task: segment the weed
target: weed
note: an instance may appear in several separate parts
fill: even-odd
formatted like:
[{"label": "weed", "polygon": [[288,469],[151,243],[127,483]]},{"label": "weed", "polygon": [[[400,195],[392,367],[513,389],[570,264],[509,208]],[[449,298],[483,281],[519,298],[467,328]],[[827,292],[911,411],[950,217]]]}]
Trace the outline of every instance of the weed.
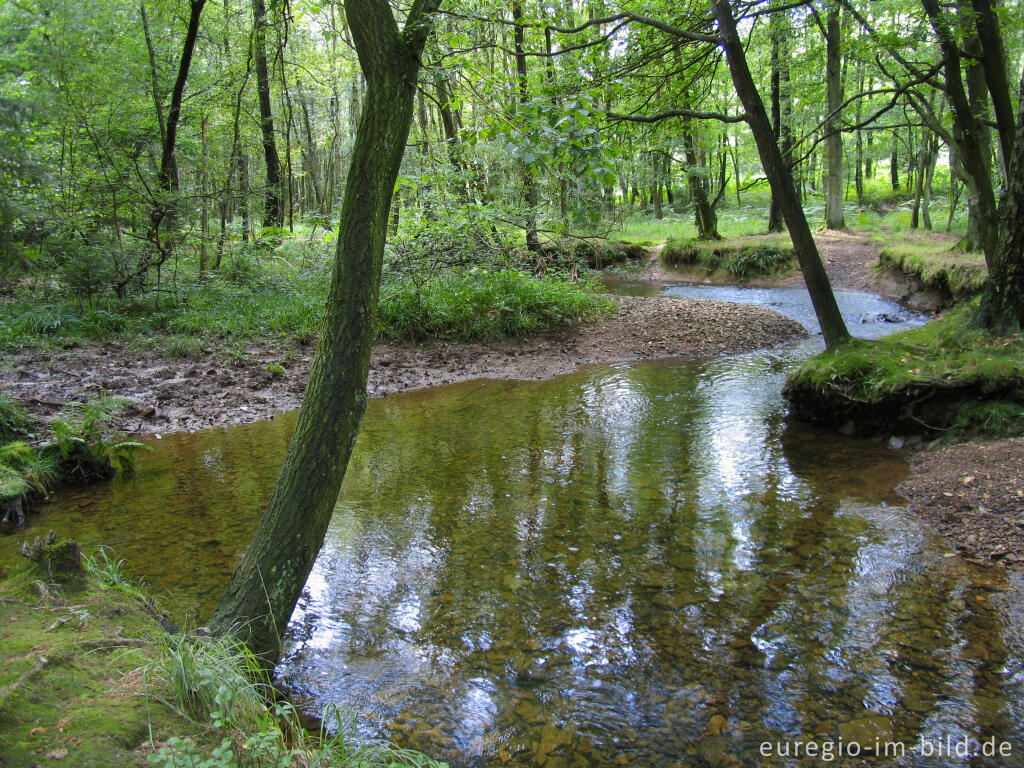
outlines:
[{"label": "weed", "polygon": [[166,357],[173,360],[199,360],[203,355],[203,345],[201,339],[191,336],[177,335],[169,338],[166,343],[165,352]]}]

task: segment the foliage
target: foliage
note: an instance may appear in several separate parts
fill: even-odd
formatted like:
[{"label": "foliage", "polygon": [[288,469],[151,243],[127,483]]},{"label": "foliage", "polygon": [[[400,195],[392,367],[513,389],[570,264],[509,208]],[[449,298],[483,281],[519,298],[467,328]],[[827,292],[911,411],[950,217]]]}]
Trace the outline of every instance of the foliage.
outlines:
[{"label": "foliage", "polygon": [[25,432],[29,426],[29,418],[28,413],[22,405],[8,396],[0,393],[0,442],[11,439],[16,435]]},{"label": "foliage", "polygon": [[45,495],[58,478],[57,463],[54,457],[38,451],[23,441],[13,441],[0,446],[0,501],[8,501],[32,493]]},{"label": "foliage", "polygon": [[69,402],[62,410],[62,415],[53,422],[54,439],[61,465],[61,474],[66,479],[87,482],[112,476],[117,471],[129,473],[134,469],[134,453],[145,446],[139,442],[125,439],[119,434],[105,428],[108,420],[129,403],[125,398],[100,394],[85,402]]},{"label": "foliage", "polygon": [[496,271],[475,269],[465,274],[445,273],[420,286],[409,280],[400,280],[389,285],[381,297],[378,320],[379,334],[385,338],[411,340],[434,338],[461,340],[491,339],[545,332],[570,323],[592,321],[613,308],[610,300],[595,293],[593,286],[586,283],[573,283],[557,275],[534,276],[511,269]]}]

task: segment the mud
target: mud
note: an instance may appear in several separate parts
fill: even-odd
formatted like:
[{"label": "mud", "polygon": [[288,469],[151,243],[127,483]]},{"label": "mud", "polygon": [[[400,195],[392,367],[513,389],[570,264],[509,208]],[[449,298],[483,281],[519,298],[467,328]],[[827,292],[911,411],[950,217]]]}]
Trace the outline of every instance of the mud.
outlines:
[{"label": "mud", "polygon": [[[116,342],[100,346],[48,352],[33,350],[11,355],[0,375],[0,388],[45,422],[55,417],[64,403],[102,392],[123,396],[132,402],[113,425],[126,432],[140,434],[192,431],[215,425],[259,421],[299,406],[315,349],[292,344],[251,346],[240,359],[214,347],[206,348],[201,360],[171,361],[154,351],[132,352]],[[666,297],[619,298],[619,312],[594,323],[531,338],[475,343],[382,344],[374,347],[368,384],[369,395],[378,397],[428,386],[476,378],[539,379],[569,371],[584,364],[671,357],[694,359],[770,346],[807,335],[798,324],[770,310],[744,305]]]}]

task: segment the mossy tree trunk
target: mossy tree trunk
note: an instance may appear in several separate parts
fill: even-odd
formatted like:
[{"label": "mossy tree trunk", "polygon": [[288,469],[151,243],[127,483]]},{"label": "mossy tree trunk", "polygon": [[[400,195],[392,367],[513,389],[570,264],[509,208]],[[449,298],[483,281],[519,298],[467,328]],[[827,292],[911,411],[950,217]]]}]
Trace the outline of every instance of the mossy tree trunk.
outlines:
[{"label": "mossy tree trunk", "polygon": [[277,658],[281,636],[323,542],[366,405],[366,384],[375,320],[389,208],[411,124],[420,56],[441,0],[414,0],[405,27],[400,31],[386,0],[345,0],[345,8],[366,86],[341,212],[337,253],[320,337],[299,416],[279,480],[256,533],[210,620],[215,631],[237,633],[269,664]]},{"label": "mossy tree trunk", "polygon": [[773,129],[751,74],[728,0],[713,0],[712,8],[718,21],[719,32],[736,92],[742,104],[758,149],[763,168],[790,234],[796,256],[803,274],[827,348],[833,348],[849,340],[850,336],[840,312],[824,267],[799,200],[789,165],[784,161]]}]

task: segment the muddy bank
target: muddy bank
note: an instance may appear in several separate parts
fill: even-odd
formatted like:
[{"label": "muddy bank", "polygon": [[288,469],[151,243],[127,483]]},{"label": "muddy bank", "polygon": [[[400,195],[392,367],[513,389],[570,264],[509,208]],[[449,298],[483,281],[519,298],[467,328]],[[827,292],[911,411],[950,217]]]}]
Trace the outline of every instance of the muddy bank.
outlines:
[{"label": "muddy bank", "polygon": [[[242,359],[229,359],[222,349],[208,348],[200,360],[170,361],[151,351],[131,351],[111,342],[103,346],[46,352],[28,351],[12,355],[0,376],[0,388],[44,421],[53,418],[65,401],[86,399],[91,393],[103,391],[129,398],[133,404],[115,426],[127,432],[141,434],[194,430],[220,424],[246,423],[271,418],[275,412],[291,410],[299,406],[313,354],[313,347],[263,345],[250,348]],[[800,325],[771,310],[744,305],[670,297],[620,298],[620,311],[595,323],[530,338],[466,344],[440,343],[379,345],[374,348],[368,384],[369,395],[377,397],[438,384],[477,378],[538,379],[567,372],[580,365],[667,357],[698,358],[745,351],[807,336]]]},{"label": "muddy bank", "polygon": [[911,473],[897,490],[908,500],[910,508],[932,524],[963,555],[982,563],[998,563],[1016,569],[1024,568],[1024,437],[1004,440],[959,444],[917,453],[910,458]]}]

